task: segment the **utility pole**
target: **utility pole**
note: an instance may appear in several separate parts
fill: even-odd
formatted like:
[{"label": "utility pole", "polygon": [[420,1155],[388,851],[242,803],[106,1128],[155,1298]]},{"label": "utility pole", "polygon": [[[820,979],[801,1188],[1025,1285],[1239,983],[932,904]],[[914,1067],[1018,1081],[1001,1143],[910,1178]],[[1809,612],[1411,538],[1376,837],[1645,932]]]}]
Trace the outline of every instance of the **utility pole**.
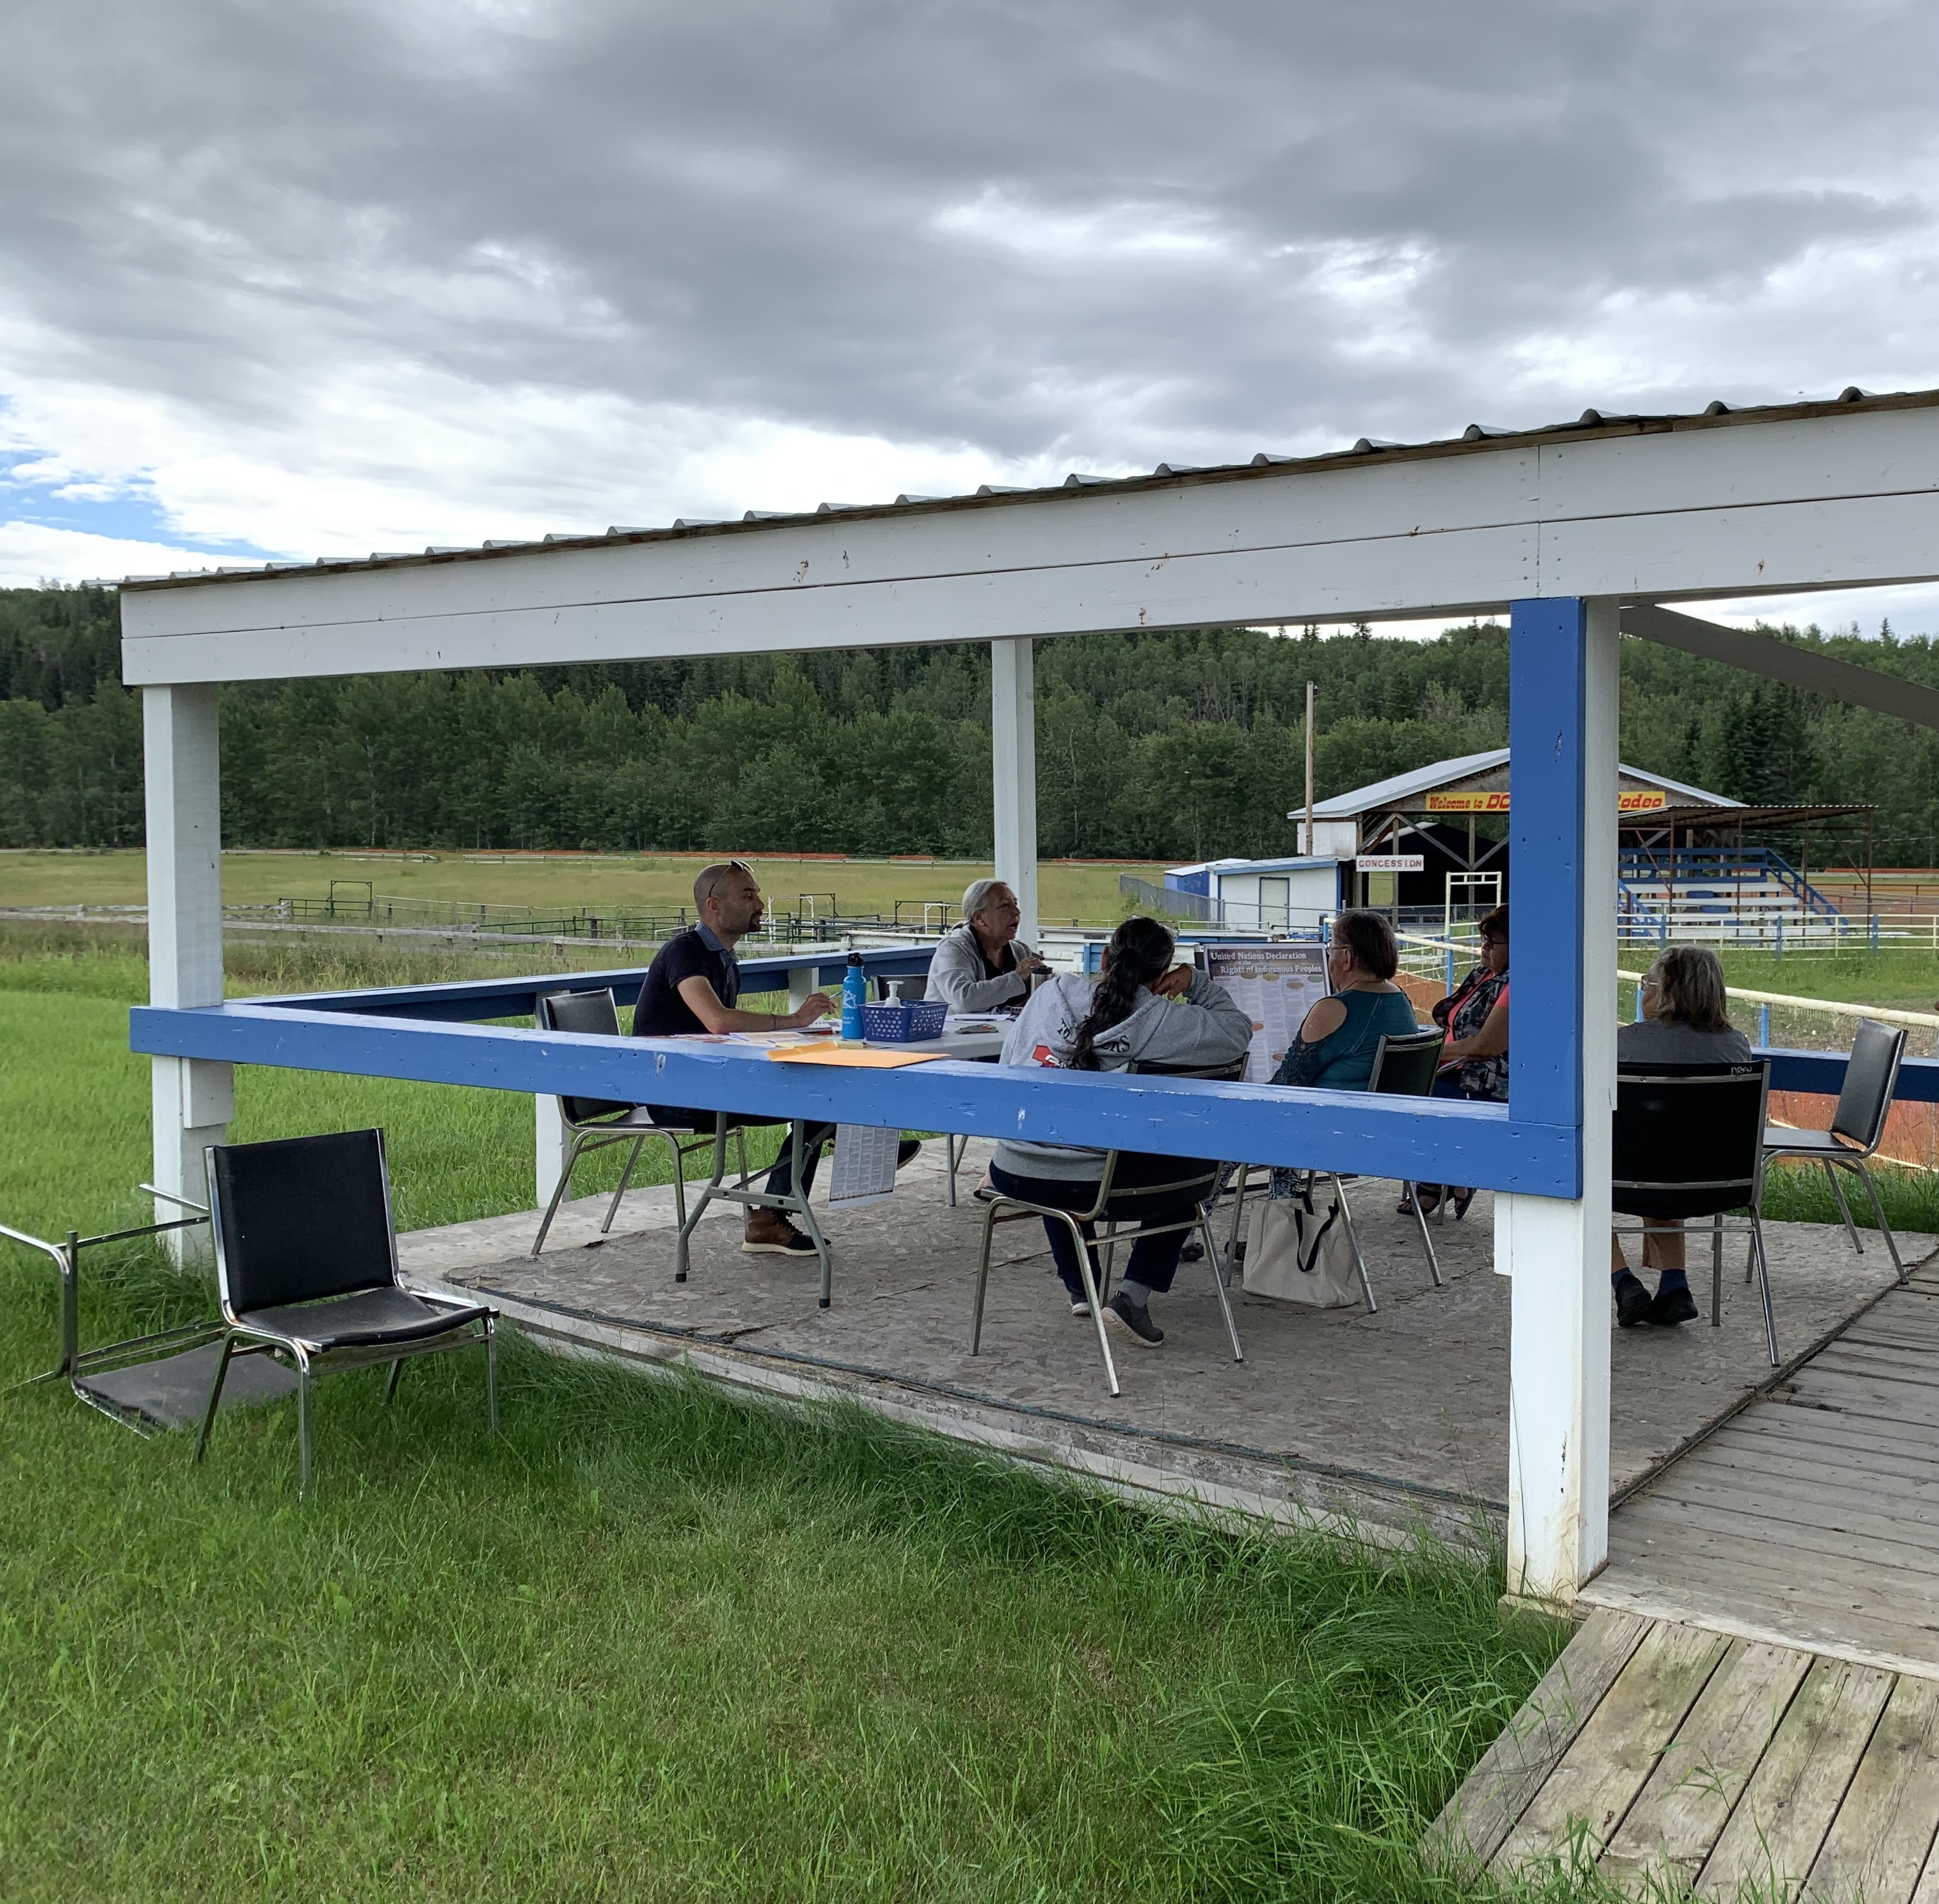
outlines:
[{"label": "utility pole", "polygon": [[1306,684],[1304,728],[1305,803],[1306,818],[1304,852],[1308,858],[1314,855],[1314,727],[1315,684],[1310,681]]}]

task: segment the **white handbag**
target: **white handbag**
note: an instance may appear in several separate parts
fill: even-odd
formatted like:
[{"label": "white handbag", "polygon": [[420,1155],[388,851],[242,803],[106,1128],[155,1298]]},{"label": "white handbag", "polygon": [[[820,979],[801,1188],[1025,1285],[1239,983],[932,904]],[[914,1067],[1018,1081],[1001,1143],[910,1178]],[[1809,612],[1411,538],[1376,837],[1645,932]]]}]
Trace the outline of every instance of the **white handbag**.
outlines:
[{"label": "white handbag", "polygon": [[1309,1187],[1291,1198],[1269,1199],[1255,1205],[1250,1216],[1243,1278],[1245,1291],[1274,1299],[1321,1308],[1347,1307],[1364,1299],[1352,1241],[1347,1232],[1347,1217],[1337,1197],[1317,1205]]}]

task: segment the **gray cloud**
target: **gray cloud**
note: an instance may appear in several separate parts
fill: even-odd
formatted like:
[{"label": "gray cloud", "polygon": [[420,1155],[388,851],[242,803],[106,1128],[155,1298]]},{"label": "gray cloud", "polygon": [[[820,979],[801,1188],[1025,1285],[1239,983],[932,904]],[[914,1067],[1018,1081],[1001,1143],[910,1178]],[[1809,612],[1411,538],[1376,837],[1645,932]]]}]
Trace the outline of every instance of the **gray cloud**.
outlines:
[{"label": "gray cloud", "polygon": [[317,395],[348,367],[408,362],[489,392],[534,389],[857,435],[1130,466],[1555,417],[1588,402],[1621,410],[1932,381],[1934,11],[1904,5],[1231,4],[1198,11],[1119,0],[821,4],[304,5],[104,2],[14,12],[0,92],[0,276],[14,377],[152,393],[261,447],[294,416],[328,436]]}]

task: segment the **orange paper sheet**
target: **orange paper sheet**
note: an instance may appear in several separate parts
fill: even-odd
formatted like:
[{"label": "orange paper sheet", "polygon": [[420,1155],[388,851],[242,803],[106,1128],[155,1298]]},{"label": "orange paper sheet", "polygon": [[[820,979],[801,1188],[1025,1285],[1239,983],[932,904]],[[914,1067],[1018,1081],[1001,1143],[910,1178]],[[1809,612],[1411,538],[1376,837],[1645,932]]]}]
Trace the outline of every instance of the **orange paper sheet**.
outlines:
[{"label": "orange paper sheet", "polygon": [[865,1048],[845,1048],[823,1045],[770,1049],[766,1054],[772,1061],[863,1068],[896,1068],[928,1062],[945,1055],[942,1052],[919,1052]]}]

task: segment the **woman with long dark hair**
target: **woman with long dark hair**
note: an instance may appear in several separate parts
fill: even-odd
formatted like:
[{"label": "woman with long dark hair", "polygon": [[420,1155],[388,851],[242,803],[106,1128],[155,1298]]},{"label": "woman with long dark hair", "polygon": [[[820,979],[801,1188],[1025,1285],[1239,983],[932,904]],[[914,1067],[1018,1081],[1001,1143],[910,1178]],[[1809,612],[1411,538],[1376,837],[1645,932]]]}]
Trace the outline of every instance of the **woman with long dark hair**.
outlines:
[{"label": "woman with long dark hair", "polygon": [[[1447,1034],[1441,1071],[1434,1086],[1434,1095],[1505,1103],[1508,1097],[1509,965],[1508,908],[1502,904],[1486,915],[1478,924],[1480,959],[1453,993],[1434,1004],[1432,1016]],[[1449,1196],[1457,1221],[1464,1217],[1475,1193],[1472,1187],[1422,1184],[1415,1187],[1424,1212],[1432,1212],[1444,1194]],[[1404,1200],[1400,1213],[1411,1214]]]},{"label": "woman with long dark hair", "polygon": [[[1175,1068],[1213,1068],[1237,1060],[1251,1043],[1252,1022],[1221,987],[1189,965],[1173,964],[1175,943],[1170,931],[1150,918],[1132,917],[1119,927],[1105,950],[1100,979],[1064,975],[1039,988],[1006,1040],[1002,1063],[1080,1071],[1119,1071],[1142,1062]],[[1005,1139],[997,1145],[989,1175],[997,1191],[1047,1207],[1080,1211],[1092,1206],[1103,1171],[1104,1152]],[[1103,1320],[1143,1346],[1158,1346],[1164,1336],[1149,1315],[1149,1296],[1170,1289],[1186,1232],[1177,1230],[1137,1239]],[[1079,1264],[1067,1226],[1046,1218],[1045,1226],[1057,1269],[1076,1316],[1089,1315]],[[1120,1153],[1113,1183],[1128,1188],[1173,1180],[1188,1173],[1180,1159]],[[1192,1205],[1147,1208],[1140,1199],[1138,1214],[1157,1223],[1189,1216]]]}]

